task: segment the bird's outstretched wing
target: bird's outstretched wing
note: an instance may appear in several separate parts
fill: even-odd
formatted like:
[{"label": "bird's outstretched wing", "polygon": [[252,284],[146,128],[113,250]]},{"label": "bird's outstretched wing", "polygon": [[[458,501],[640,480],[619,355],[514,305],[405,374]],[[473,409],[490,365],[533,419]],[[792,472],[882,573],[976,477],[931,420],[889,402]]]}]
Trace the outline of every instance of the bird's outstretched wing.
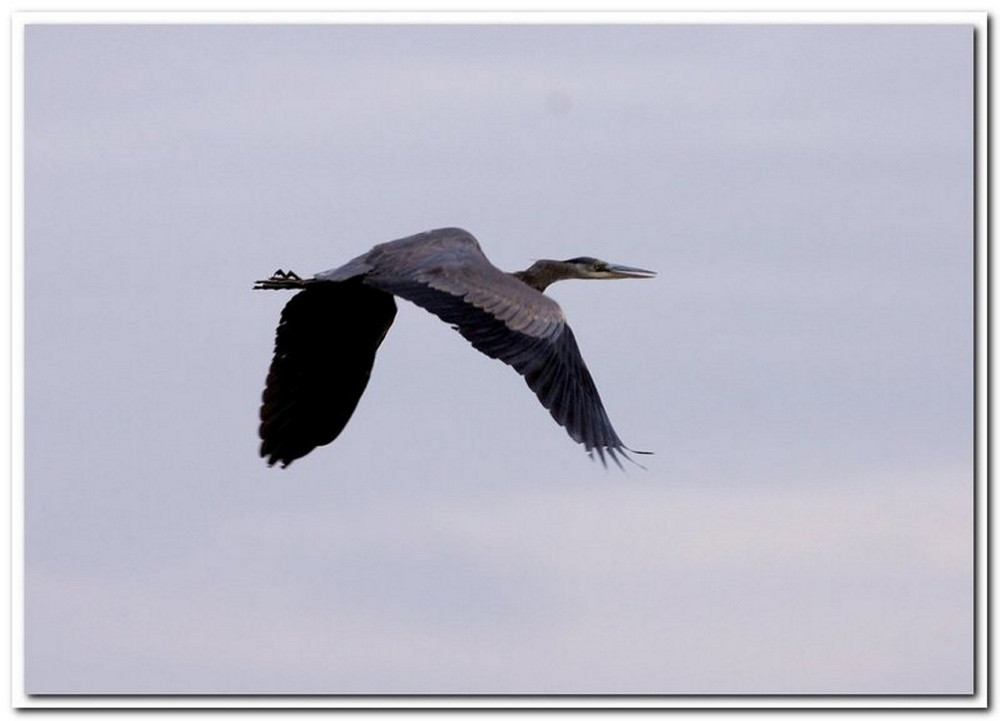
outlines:
[{"label": "bird's outstretched wing", "polygon": [[492,265],[471,237],[454,236],[441,250],[434,263],[401,262],[398,253],[381,262],[374,252],[365,259],[372,267],[364,283],[419,304],[456,328],[476,349],[513,367],[524,379],[543,405],[575,441],[584,445],[588,452],[596,452],[604,464],[606,454],[620,465],[618,454],[627,457],[628,449],[615,432],[601,401],[597,388],[584,362],[573,334],[556,302]]},{"label": "bird's outstretched wing", "polygon": [[332,442],[345,427],[368,383],[376,352],[397,313],[392,295],[362,284],[360,277],[340,282],[312,282],[289,300],[282,312],[276,335],[274,355],[267,378],[260,411],[260,454],[272,465],[279,461],[284,467],[319,446]]}]

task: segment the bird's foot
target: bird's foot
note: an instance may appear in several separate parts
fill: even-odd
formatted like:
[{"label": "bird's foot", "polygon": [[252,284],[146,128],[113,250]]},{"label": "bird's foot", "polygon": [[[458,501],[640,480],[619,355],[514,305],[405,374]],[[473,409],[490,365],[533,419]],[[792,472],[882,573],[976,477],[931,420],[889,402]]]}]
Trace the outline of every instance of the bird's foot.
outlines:
[{"label": "bird's foot", "polygon": [[285,289],[300,288],[305,286],[306,282],[293,271],[285,271],[279,268],[270,278],[263,280],[259,280],[255,282],[254,289]]}]

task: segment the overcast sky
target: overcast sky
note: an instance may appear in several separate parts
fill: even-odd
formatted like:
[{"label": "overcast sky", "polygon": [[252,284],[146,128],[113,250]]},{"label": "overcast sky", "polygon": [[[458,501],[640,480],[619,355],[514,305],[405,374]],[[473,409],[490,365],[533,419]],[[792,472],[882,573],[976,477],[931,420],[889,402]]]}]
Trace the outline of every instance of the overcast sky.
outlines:
[{"label": "overcast sky", "polygon": [[[602,27],[34,26],[26,30],[26,680],[30,693],[968,693],[973,683],[973,30],[971,26],[608,26]],[[656,452],[626,474],[594,462],[557,427],[514,371],[481,355],[435,317],[403,301],[356,414],[341,438],[281,471],[257,456],[257,411],[284,294],[252,292],[252,282],[281,267],[306,275],[337,266],[377,243],[443,225],[466,227],[500,268],[518,270],[537,258],[588,255],[660,271],[655,281],[559,284],[549,291],[566,312],[616,429],[628,446]]]}]

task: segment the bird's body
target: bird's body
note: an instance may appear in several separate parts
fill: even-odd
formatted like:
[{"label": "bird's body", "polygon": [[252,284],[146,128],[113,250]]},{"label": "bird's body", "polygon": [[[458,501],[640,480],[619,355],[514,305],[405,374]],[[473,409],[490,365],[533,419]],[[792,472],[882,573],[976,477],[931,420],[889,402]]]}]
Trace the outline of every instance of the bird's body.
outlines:
[{"label": "bird's body", "polygon": [[539,261],[527,270],[508,275],[491,264],[472,235],[458,228],[443,228],[379,245],[340,267],[304,280],[293,274],[280,272],[254,286],[259,289],[302,289],[285,305],[276,334],[275,352],[266,383],[261,410],[261,454],[272,465],[279,461],[285,466],[318,446],[332,442],[345,427],[367,384],[377,350],[396,315],[394,295],[411,301],[451,324],[478,350],[515,368],[558,423],[591,453],[595,450],[603,462],[607,453],[615,462],[628,450],[614,431],[560,306],[542,292],[553,281],[568,278],[652,278],[653,272],[613,265],[589,257],[564,261]]}]

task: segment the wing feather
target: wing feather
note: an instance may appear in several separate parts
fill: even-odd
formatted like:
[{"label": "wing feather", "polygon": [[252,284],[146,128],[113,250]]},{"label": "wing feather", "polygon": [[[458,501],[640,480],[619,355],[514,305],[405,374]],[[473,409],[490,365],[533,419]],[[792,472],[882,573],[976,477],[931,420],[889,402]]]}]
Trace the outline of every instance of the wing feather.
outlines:
[{"label": "wing feather", "polygon": [[279,461],[284,467],[319,446],[332,442],[345,427],[367,385],[377,349],[392,323],[396,312],[395,301],[391,295],[366,286],[357,278],[341,282],[313,282],[291,298],[283,309],[276,333],[275,349],[262,398],[259,433],[261,440],[260,454],[272,465]]},{"label": "wing feather", "polygon": [[[594,381],[583,359],[571,329],[563,320],[558,326],[547,322],[545,335],[537,336],[509,327],[509,321],[527,329],[533,327],[519,322],[519,314],[510,310],[510,301],[490,306],[490,311],[469,302],[466,297],[440,290],[418,281],[382,278],[378,280],[379,288],[415,303],[452,325],[478,350],[509,365],[522,376],[541,403],[576,442],[583,444],[588,452],[596,450],[601,461],[606,464],[605,451],[617,462],[616,453],[624,455],[627,449],[614,430],[604,408]],[[510,282],[521,283],[512,277]]]}]

